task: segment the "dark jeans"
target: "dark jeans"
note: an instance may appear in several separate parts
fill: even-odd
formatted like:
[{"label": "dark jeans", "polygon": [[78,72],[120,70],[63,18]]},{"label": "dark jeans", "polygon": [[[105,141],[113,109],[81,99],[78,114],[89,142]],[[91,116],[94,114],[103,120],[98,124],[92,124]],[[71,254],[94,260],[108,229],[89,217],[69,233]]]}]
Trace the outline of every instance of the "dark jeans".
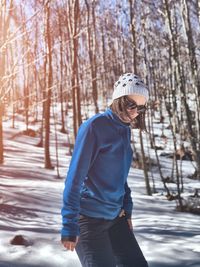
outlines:
[{"label": "dark jeans", "polygon": [[78,243],[76,247],[76,251],[83,267],[149,267],[136,240],[134,235],[130,229],[128,225],[127,221],[125,217],[118,217],[113,220],[109,220],[93,218],[85,216],[81,216],[79,221],[80,231],[80,235]]}]

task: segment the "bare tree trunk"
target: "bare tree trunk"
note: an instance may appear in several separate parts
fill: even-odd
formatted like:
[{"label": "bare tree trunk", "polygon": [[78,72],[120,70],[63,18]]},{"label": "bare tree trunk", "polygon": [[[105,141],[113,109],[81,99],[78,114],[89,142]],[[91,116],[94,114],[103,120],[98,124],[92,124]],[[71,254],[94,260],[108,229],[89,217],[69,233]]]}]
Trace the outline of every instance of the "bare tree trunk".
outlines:
[{"label": "bare tree trunk", "polygon": [[88,42],[88,49],[90,64],[91,73],[92,85],[92,94],[95,107],[95,112],[98,113],[99,111],[97,100],[98,99],[97,86],[97,75],[96,56],[96,41],[95,32],[96,28],[95,11],[95,3],[93,0],[92,5],[92,19],[93,23],[92,23],[94,31],[93,35],[91,30],[92,28],[92,27],[90,23],[90,13],[91,13],[90,9],[90,5],[89,5],[87,0],[85,0],[85,2],[87,9],[87,24]]},{"label": "bare tree trunk", "polygon": [[133,55],[133,64],[135,73],[137,74],[137,55],[136,38],[135,25],[134,10],[136,6],[136,4],[134,0],[129,0],[130,17],[131,28],[132,38]]},{"label": "bare tree trunk", "polygon": [[[15,100],[15,92],[16,88],[15,85],[14,78],[13,76],[11,79],[11,86],[12,90],[11,91],[13,104],[12,105],[12,127],[14,130],[15,126],[15,105],[14,100],[15,102],[14,98]],[[14,60],[13,62],[14,56],[13,50],[11,45],[10,47],[11,59],[10,58],[11,62],[12,67],[14,64]],[[11,102],[11,99],[10,100]]]},{"label": "bare tree trunk", "polygon": [[197,14],[199,22],[200,25],[200,1],[199,0],[195,0],[195,2],[194,3]]},{"label": "bare tree trunk", "polygon": [[[23,55],[26,55],[22,57],[23,67],[23,93],[24,112],[26,128],[26,132],[28,130],[28,126],[29,120],[28,116],[29,110],[29,95],[28,80],[29,70],[30,69],[26,70],[26,64],[29,63],[29,58],[27,52],[29,48],[28,47],[28,37],[25,23],[24,22],[22,28],[23,32],[23,36],[22,38],[23,44],[22,49]],[[22,6],[20,6],[20,14],[23,21],[26,21],[25,15]],[[27,58],[27,62],[26,60]]]},{"label": "bare tree trunk", "polygon": [[[180,90],[183,94],[184,95],[184,99],[183,99],[187,117],[188,123],[189,131],[192,131],[190,123],[189,124],[190,118],[190,111],[187,103],[185,90],[185,86],[182,75],[181,70],[180,64],[178,51],[175,34],[174,33],[173,27],[170,10],[168,0],[166,0],[164,1],[167,14],[168,21],[169,25],[170,32],[172,37],[172,43],[171,43],[173,51],[173,58],[174,60],[177,64],[179,78],[180,86]],[[174,158],[176,165],[176,173],[177,187],[178,199],[180,207],[180,210],[184,209],[183,208],[182,197],[181,199],[180,181],[179,172],[177,163],[176,158]],[[177,149],[175,131],[176,133],[175,124],[176,123],[170,123],[174,126],[172,130],[173,139],[174,147],[175,150],[174,157],[176,157],[176,153]],[[166,107],[169,113],[170,113],[170,111],[169,107]],[[169,116],[171,120],[171,118],[173,116]],[[177,83],[177,88],[178,86],[178,81]]]},{"label": "bare tree trunk", "polygon": [[[0,54],[0,164],[2,164],[4,160],[4,154],[3,156],[4,151],[3,144],[3,124],[2,120],[3,114],[3,100],[4,102],[3,95],[3,90],[4,92],[3,84],[3,80],[5,73],[5,64],[6,50],[4,46],[4,49],[1,49]],[[0,10],[0,32],[2,33],[0,36],[0,47],[3,47],[4,43],[5,44],[7,36],[10,23],[10,19],[13,7],[13,1],[11,0],[8,9],[9,11],[7,16],[6,18],[6,13],[7,5],[6,1],[3,1],[2,6],[2,7]]]},{"label": "bare tree trunk", "polygon": [[3,125],[2,121],[3,111],[3,104],[1,100],[0,101],[0,163],[1,165],[4,161],[4,156],[3,151],[4,153],[3,144]]},{"label": "bare tree trunk", "polygon": [[46,37],[48,56],[48,71],[47,82],[47,86],[46,90],[47,90],[45,102],[45,112],[44,116],[45,122],[45,168],[50,169],[54,168],[53,167],[51,163],[50,154],[50,117],[51,97],[51,92],[53,83],[52,64],[52,56],[51,41],[50,22],[50,4],[49,0],[46,4],[45,8],[46,22]]},{"label": "bare tree trunk", "polygon": [[40,79],[39,74],[37,75],[39,84],[39,87],[42,92],[42,114],[41,121],[40,136],[40,140],[38,144],[36,145],[39,147],[43,147],[43,142],[44,144],[43,140],[44,134],[44,126],[45,110],[46,93],[46,91],[45,90],[47,85],[46,81],[47,69],[47,55],[46,53],[44,60],[43,68],[44,70],[44,74],[43,83]]},{"label": "bare tree trunk", "polygon": [[73,113],[73,119],[74,137],[76,137],[78,129],[81,123],[81,115],[80,94],[80,90],[78,82],[78,35],[77,37],[80,17],[79,2],[79,0],[73,0],[72,6],[73,14],[73,15],[69,24],[70,26],[70,30],[71,36],[73,40],[72,47],[73,48],[72,55],[72,77],[71,81],[72,87],[72,93]]},{"label": "bare tree trunk", "polygon": [[57,177],[60,178],[59,167],[59,161],[58,146],[58,142],[57,127],[57,117],[55,112],[54,105],[52,105],[53,114],[54,124],[55,141],[56,153],[56,163]]},{"label": "bare tree trunk", "polygon": [[[39,107],[38,103],[39,101],[39,83],[40,83],[39,78],[40,80],[39,75],[37,71],[36,64],[34,64],[33,69],[34,76],[35,88],[35,102],[36,100],[35,109],[35,119],[36,123],[38,121],[39,113],[38,111]],[[38,56],[38,47],[39,33],[38,20],[36,20],[34,26],[34,32],[35,36],[34,41],[34,50],[33,54],[34,58],[37,58]],[[36,12],[37,8],[37,0],[35,0],[34,7],[34,12]]]},{"label": "bare tree trunk", "polygon": [[[134,21],[134,11],[135,11],[133,7],[133,1],[131,0],[129,0],[130,15],[131,25],[132,40],[133,52],[133,59],[134,73],[138,74],[137,73],[137,48],[136,35]],[[151,190],[148,173],[147,168],[147,166],[145,156],[144,146],[143,141],[142,132],[140,129],[139,134],[140,142],[141,146],[141,150],[143,165],[144,174],[146,187],[146,191],[148,195],[152,195]],[[134,2],[134,7],[136,7],[135,3]]]},{"label": "bare tree trunk", "polygon": [[[170,192],[169,188],[168,188],[162,172],[160,161],[157,149],[156,148],[155,138],[153,122],[154,114],[154,109],[153,105],[148,114],[148,129],[150,142],[151,146],[155,151],[156,158],[157,162],[157,166],[160,176],[162,182],[165,189],[167,193],[167,197],[170,196]],[[155,82],[156,80],[155,68],[152,66],[151,65],[150,58],[149,60],[148,55],[150,55],[149,46],[146,36],[146,31],[144,26],[143,24],[144,38],[145,43],[144,54],[144,58],[147,69],[148,75],[146,76],[153,76],[154,78],[154,87],[151,89],[155,92],[159,91]],[[153,191],[155,194],[156,190],[155,185],[153,179]],[[157,96],[155,93],[155,98],[157,98]],[[153,170],[152,172],[152,178],[153,176]],[[148,81],[147,85],[149,83],[149,79]]]},{"label": "bare tree trunk", "polygon": [[[187,0],[184,1],[186,2],[184,6],[186,10],[183,13],[183,15],[185,22],[186,33],[188,41],[187,43],[188,45],[189,57],[190,59],[191,71],[194,82],[194,86],[196,87],[196,98],[195,96],[197,109],[198,111],[200,108],[200,77],[198,69],[198,62],[196,56],[196,50],[195,43],[192,31],[191,19],[190,8],[191,4],[192,3]],[[197,145],[193,145],[194,154],[195,156],[195,160],[197,164],[197,177],[200,181],[200,116],[199,112],[196,112],[196,121],[195,119],[196,127],[196,133],[194,137],[191,137],[195,139],[194,142]]]},{"label": "bare tree trunk", "polygon": [[59,27],[60,43],[60,97],[61,113],[61,131],[62,133],[66,133],[65,124],[64,111],[64,107],[63,100],[64,102],[63,95],[63,70],[64,72],[63,63],[63,51],[64,53],[63,44],[63,35],[62,31],[61,16],[59,12],[58,13]]}]

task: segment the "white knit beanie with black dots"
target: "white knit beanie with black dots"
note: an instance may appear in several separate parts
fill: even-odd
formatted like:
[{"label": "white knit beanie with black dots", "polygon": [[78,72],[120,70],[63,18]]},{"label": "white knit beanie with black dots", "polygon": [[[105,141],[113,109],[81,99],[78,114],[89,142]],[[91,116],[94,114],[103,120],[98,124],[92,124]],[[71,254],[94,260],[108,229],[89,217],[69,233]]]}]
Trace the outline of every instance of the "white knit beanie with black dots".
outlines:
[{"label": "white knit beanie with black dots", "polygon": [[130,95],[141,95],[145,97],[148,102],[149,96],[149,91],[142,80],[136,75],[132,73],[125,73],[119,77],[119,79],[114,85],[114,90],[112,98],[112,100],[116,99],[123,96]]}]

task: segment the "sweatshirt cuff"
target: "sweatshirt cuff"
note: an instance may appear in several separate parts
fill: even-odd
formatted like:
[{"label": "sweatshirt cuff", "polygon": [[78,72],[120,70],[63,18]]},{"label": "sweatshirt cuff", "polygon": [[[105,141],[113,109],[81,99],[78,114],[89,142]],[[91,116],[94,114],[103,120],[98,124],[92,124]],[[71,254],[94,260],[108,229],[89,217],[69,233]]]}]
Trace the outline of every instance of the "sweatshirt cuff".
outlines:
[{"label": "sweatshirt cuff", "polygon": [[76,242],[76,236],[61,236],[61,241],[65,241]]}]

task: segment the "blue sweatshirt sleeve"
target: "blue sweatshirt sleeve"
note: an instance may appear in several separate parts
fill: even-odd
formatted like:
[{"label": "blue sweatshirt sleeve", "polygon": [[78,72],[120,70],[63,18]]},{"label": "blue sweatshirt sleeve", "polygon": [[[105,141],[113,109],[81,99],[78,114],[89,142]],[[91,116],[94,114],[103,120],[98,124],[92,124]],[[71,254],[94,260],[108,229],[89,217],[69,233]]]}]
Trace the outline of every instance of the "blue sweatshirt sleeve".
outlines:
[{"label": "blue sweatshirt sleeve", "polygon": [[63,226],[61,232],[61,239],[73,237],[79,235],[78,220],[79,216],[80,204],[80,192],[82,184],[87,175],[89,169],[94,159],[97,152],[97,142],[93,127],[92,128],[92,123],[83,123],[80,127],[77,136],[72,157],[66,179],[65,184],[63,195],[63,206],[61,212],[62,216],[62,220]]},{"label": "blue sweatshirt sleeve", "polygon": [[131,218],[132,211],[133,207],[133,204],[131,195],[131,191],[126,181],[125,186],[125,193],[123,203],[123,209],[125,210],[126,216],[127,218]]}]

